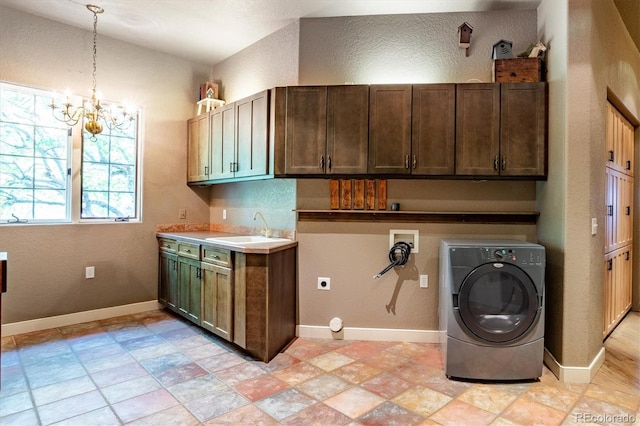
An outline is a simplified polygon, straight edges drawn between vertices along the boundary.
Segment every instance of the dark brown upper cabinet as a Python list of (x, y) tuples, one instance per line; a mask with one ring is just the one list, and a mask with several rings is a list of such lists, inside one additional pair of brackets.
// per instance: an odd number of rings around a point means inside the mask
[(410, 169), (412, 175), (453, 175), (455, 163), (455, 128), (456, 100), (455, 96), (456, 90), (455, 84), (430, 84), (426, 85), (413, 85), (412, 125)]
[(286, 152), (285, 173), (291, 175), (358, 174), (366, 174), (367, 168), (369, 86), (331, 86), (287, 87), (286, 122)]
[(286, 111), (285, 174), (323, 174), (326, 163), (326, 137), (327, 131), (326, 127), (327, 113), (327, 86), (298, 86), (286, 88)]
[(500, 150), (500, 176), (528, 176), (545, 177), (547, 172), (547, 85), (543, 83), (502, 83), (501, 89)]
[(546, 83), (494, 83), (492, 84), (457, 84), (456, 105), (456, 175), (470, 176), (545, 177), (547, 170), (547, 144)]
[(369, 115), (369, 86), (346, 85), (344, 86), (328, 86), (327, 119), (327, 138), (325, 171), (329, 174), (367, 174)]
[(368, 174), (410, 174), (411, 137), (412, 85), (371, 85), (370, 89), (369, 104), (369, 141)]
[(456, 103), (456, 161), (455, 174), (472, 176), (479, 175), (498, 175), (500, 125), (500, 83), (491, 84), (457, 84)]

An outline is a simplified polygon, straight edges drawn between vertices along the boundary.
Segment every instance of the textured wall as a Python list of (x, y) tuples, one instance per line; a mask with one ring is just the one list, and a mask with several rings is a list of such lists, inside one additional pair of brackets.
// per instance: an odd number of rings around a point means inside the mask
[(221, 85), (221, 98), (229, 102), (235, 101), (263, 90), (278, 86), (295, 85), (298, 81), (299, 20), (289, 25), (246, 48), (224, 61), (214, 66), (212, 72), (212, 79)]
[[(358, 84), (391, 83), (426, 83), (465, 82), (469, 80), (491, 81), (492, 56), (492, 45), (503, 39), (513, 42), (513, 50), (516, 55), (536, 41), (536, 11), (499, 11), (488, 13), (454, 13), (327, 18), (301, 20), (300, 33), (300, 84), (340, 84), (351, 82)], [(459, 47), (458, 26), (467, 21), (473, 28), (469, 57), (465, 57), (465, 50)]]
[[(342, 318), (346, 327), (362, 327), (421, 330), (438, 330), (439, 241), (444, 238), (508, 238), (535, 242), (536, 225), (429, 224), (362, 222), (298, 222), (299, 254), (299, 324), (327, 326), (331, 318), (338, 316)], [(535, 182), (408, 180), (388, 180), (388, 203), (399, 202), (403, 210), (439, 211), (534, 211)], [(409, 263), (403, 268), (395, 268), (378, 279), (372, 279), (374, 275), (388, 265), (389, 233), (391, 229), (418, 230), (420, 242), (419, 253), (411, 255)], [(327, 180), (300, 179), (297, 188), (298, 209), (329, 209), (329, 184)], [(317, 290), (317, 277), (331, 277), (331, 288), (330, 292)], [(429, 289), (419, 288), (419, 277), (422, 273), (429, 275)]]
[[(589, 365), (602, 346), (601, 328), (602, 324), (604, 263), (603, 259), (605, 211), (604, 207), (605, 183), (605, 126), (607, 89), (612, 90), (637, 121), (640, 110), (640, 94), (637, 89), (640, 78), (640, 54), (626, 29), (612, 0), (594, 2), (586, 0), (569, 0), (568, 64), (567, 105), (567, 156), (566, 209), (567, 219), (565, 257), (564, 304), (564, 326), (561, 362), (570, 365)], [(601, 226), (595, 238), (590, 235), (591, 217), (596, 217)], [(636, 273), (636, 295), (638, 290)], [(638, 221), (636, 216), (636, 236)]]
[[(192, 191), (185, 184), (186, 168), (186, 120), (193, 114), (199, 83), (207, 79), (211, 67), (192, 63), (163, 54), (99, 36), (98, 41), (98, 89), (110, 100), (130, 99), (143, 109), (143, 158), (141, 163), (143, 182), (143, 222), (126, 224), (85, 224), (24, 226), (8, 225), (0, 226), (0, 250), (9, 252), (9, 290), (2, 298), (2, 322), (7, 323), (157, 299), (157, 246), (155, 230), (157, 224), (177, 223), (178, 208), (186, 208), (189, 222), (207, 222), (209, 218), (208, 200), (200, 193)], [(87, 94), (91, 83), (91, 33), (0, 6), (0, 80), (47, 89)], [(96, 279), (84, 280), (84, 268), (91, 265), (96, 266)]]
[(567, 157), (566, 148), (567, 132), (566, 101), (568, 36), (567, 32), (568, 10), (567, 1), (543, 0), (538, 10), (538, 19), (539, 37), (548, 47), (546, 55), (547, 77), (549, 88), (548, 180), (537, 184), (537, 210), (541, 212), (537, 230), (539, 241), (545, 246), (547, 257), (546, 318), (545, 347), (561, 362), (561, 350), (563, 342), (564, 314), (564, 250), (566, 242), (566, 234), (565, 230), (567, 221), (565, 200), (567, 173)]
[[(297, 228), (300, 243), (299, 264), (299, 321), (301, 325), (327, 325), (332, 316), (339, 315), (345, 320), (345, 326), (401, 329), (438, 330), (438, 246), (440, 239), (454, 236), (477, 237), (505, 237), (535, 241), (535, 226), (366, 223), (345, 224), (300, 222)], [(300, 84), (340, 84), (352, 82), (357, 84), (463, 82), (473, 79), (491, 82), (491, 47), (501, 39), (512, 40), (516, 54), (537, 40), (535, 11), (517, 12), (460, 13), (303, 19), (300, 25)], [(403, 209), (456, 211), (535, 210), (535, 182), (497, 182), (388, 180), (388, 200), (400, 202)], [(412, 273), (391, 271), (376, 281), (371, 277), (388, 264), (389, 229), (417, 229), (420, 233), (421, 253), (414, 255)], [(298, 180), (298, 208), (329, 208), (328, 182), (324, 180)], [(469, 58), (458, 45), (457, 27), (466, 21), (474, 27)], [(318, 276), (332, 277), (332, 289), (329, 293), (316, 290)], [(419, 289), (418, 274), (430, 275), (430, 289)], [(395, 314), (386, 310), (395, 299)]]

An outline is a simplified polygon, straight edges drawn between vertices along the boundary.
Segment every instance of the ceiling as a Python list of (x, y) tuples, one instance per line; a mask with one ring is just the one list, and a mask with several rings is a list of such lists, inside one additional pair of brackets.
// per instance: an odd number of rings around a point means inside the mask
[(103, 35), (205, 64), (213, 65), (300, 18), (392, 14), (459, 12), (498, 10), (529, 10), (536, 9), (541, 0), (0, 0), (0, 6), (6, 6), (66, 24), (92, 31), (93, 16), (85, 7), (88, 1), (105, 9), (98, 19), (98, 34)]

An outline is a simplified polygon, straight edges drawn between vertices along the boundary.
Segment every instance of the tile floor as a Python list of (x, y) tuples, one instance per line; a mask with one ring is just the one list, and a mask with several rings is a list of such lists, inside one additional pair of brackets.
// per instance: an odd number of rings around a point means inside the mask
[[(440, 355), (440, 345), (434, 344), (299, 339), (268, 364), (252, 360), (211, 335), (163, 310), (2, 338), (2, 388), (0, 392), (0, 425), (200, 425), (387, 425), (438, 424), (489, 425), (568, 424), (589, 422), (619, 423), (640, 418), (640, 386), (625, 387), (623, 391), (598, 384), (562, 384), (546, 369), (541, 380), (522, 383), (475, 383), (448, 380), (444, 375)], [(637, 384), (638, 357), (630, 366)]]

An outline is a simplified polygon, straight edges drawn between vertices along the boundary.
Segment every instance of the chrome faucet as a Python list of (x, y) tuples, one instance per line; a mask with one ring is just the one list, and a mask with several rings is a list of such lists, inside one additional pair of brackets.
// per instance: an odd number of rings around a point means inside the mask
[(272, 233), (271, 229), (269, 228), (267, 223), (263, 215), (258, 211), (256, 211), (253, 217), (254, 222), (258, 216), (261, 218), (264, 223), (265, 227), (261, 232), (266, 238), (271, 237)]

